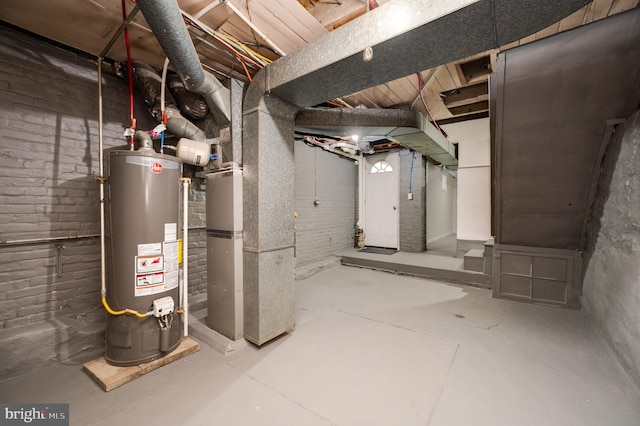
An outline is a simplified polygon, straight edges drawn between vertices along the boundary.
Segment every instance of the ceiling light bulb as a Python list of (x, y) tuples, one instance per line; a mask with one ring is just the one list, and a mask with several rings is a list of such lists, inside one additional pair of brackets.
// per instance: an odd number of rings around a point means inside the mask
[(363, 58), (364, 62), (368, 62), (372, 60), (373, 56), (373, 51), (372, 47), (368, 46), (363, 52)]

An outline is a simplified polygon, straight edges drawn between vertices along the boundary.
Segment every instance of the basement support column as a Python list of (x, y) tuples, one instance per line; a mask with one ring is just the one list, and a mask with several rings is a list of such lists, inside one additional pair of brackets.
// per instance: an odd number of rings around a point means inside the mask
[(294, 119), (297, 107), (265, 92), (260, 71), (246, 94), (243, 122), (243, 154), (244, 176), (243, 184), (244, 234), (244, 337), (255, 344), (260, 345), (294, 328), (295, 322), (294, 255), (294, 192), (295, 188), (294, 147)]

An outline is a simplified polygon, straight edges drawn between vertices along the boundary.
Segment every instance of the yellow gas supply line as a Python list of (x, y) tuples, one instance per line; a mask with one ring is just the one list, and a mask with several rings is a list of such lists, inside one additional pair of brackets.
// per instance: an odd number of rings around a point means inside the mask
[(144, 314), (134, 310), (130, 309), (126, 309), (118, 311), (113, 311), (115, 310), (111, 309), (106, 300), (106, 296), (102, 296), (101, 300), (104, 307), (107, 312), (112, 315), (119, 315), (128, 314), (137, 316), (139, 318), (144, 318), (150, 315), (151, 313), (152, 312), (144, 313)]

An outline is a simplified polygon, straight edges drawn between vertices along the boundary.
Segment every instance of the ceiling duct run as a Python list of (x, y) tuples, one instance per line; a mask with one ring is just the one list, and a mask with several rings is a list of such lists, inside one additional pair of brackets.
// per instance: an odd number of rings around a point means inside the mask
[(372, 109), (308, 108), (300, 111), (296, 117), (296, 131), (319, 135), (344, 138), (358, 135), (360, 140), (367, 140), (389, 138), (430, 158), (452, 169), (457, 168), (458, 161), (455, 155), (455, 146), (440, 132), (419, 112), (407, 110), (383, 109)]

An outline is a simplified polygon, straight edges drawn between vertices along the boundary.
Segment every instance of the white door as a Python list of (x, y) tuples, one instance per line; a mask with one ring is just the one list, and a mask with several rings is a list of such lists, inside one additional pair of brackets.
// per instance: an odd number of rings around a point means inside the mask
[(399, 153), (395, 152), (382, 155), (366, 156), (365, 199), (365, 223), (364, 232), (366, 245), (379, 247), (398, 248), (398, 227), (399, 217), (398, 213), (399, 191)]

